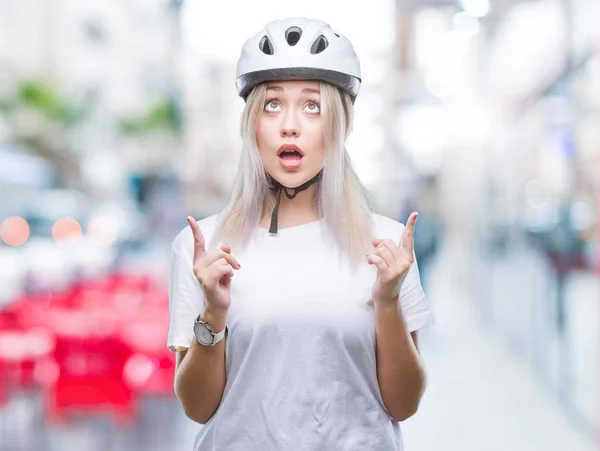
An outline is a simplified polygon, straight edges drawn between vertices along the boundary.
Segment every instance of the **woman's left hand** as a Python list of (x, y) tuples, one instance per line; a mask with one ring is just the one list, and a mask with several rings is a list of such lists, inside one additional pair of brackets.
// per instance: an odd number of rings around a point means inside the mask
[(375, 251), (367, 256), (367, 260), (369, 264), (374, 264), (377, 268), (377, 277), (372, 289), (372, 297), (374, 302), (381, 304), (388, 305), (392, 304), (397, 305), (401, 286), (411, 266), (414, 262), (414, 235), (415, 225), (418, 213), (414, 212), (410, 215), (402, 236), (402, 246), (400, 247), (390, 239), (373, 239), (373, 244), (375, 247)]

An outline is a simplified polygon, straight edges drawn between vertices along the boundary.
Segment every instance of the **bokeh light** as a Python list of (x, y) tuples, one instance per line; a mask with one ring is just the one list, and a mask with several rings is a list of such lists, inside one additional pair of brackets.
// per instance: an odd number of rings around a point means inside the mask
[(96, 245), (103, 246), (113, 245), (116, 242), (118, 234), (117, 225), (113, 219), (107, 216), (99, 216), (92, 219), (88, 225), (87, 230), (87, 235)]
[(10, 246), (19, 246), (24, 244), (28, 238), (30, 233), (30, 229), (26, 220), (20, 217), (10, 217), (3, 221), (0, 227), (0, 235), (4, 242)]
[(75, 242), (81, 238), (82, 234), (82, 230), (80, 225), (78, 221), (72, 218), (61, 218), (55, 222), (52, 228), (52, 236), (54, 240), (58, 243)]

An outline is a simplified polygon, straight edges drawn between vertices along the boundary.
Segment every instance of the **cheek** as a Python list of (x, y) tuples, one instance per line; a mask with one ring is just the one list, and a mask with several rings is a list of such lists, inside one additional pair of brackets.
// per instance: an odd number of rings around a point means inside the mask
[(318, 159), (323, 159), (325, 155), (325, 142), (323, 125), (318, 121), (312, 131), (312, 135), (314, 138), (313, 145), (312, 147), (316, 150), (315, 154), (320, 158)]
[(256, 132), (256, 138), (257, 144), (260, 154), (268, 153), (269, 149), (273, 146), (273, 136), (272, 125), (270, 128), (269, 124), (264, 121), (260, 121), (257, 125)]
[(261, 123), (257, 124), (256, 133), (256, 139), (257, 145), (260, 152), (260, 149), (264, 148), (265, 132), (264, 126)]

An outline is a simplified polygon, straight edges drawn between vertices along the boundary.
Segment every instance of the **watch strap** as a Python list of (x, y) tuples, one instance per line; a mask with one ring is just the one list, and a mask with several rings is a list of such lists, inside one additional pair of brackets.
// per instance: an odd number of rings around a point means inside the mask
[(195, 324), (199, 323), (205, 325), (211, 334), (213, 339), (211, 344), (204, 344), (197, 339), (200, 344), (204, 346), (214, 346), (220, 342), (226, 335), (228, 330), (228, 326), (226, 322), (224, 329), (218, 333), (215, 334), (211, 325), (205, 321), (201, 319), (196, 319)]
[(228, 326), (226, 322), (225, 327), (221, 332), (220, 332), (216, 334), (213, 331), (213, 338), (214, 338), (213, 342), (213, 346), (220, 342), (225, 336), (228, 330)]

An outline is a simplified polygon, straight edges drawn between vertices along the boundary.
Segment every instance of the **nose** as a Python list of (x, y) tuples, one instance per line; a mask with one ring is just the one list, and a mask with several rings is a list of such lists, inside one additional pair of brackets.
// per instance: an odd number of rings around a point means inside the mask
[(299, 122), (296, 116), (293, 111), (287, 110), (289, 111), (285, 112), (282, 119), (283, 119), (281, 126), (281, 137), (298, 137), (300, 134), (300, 127)]

